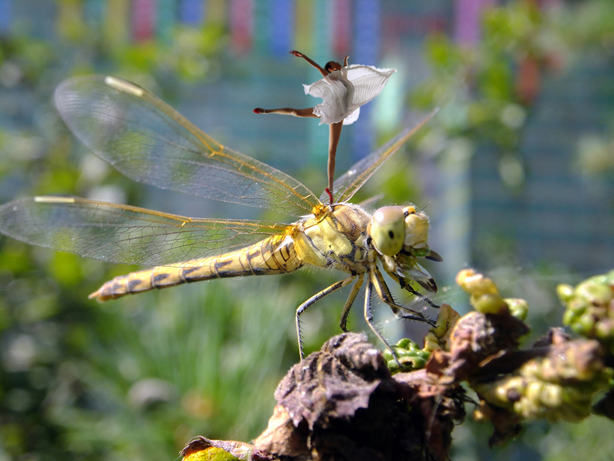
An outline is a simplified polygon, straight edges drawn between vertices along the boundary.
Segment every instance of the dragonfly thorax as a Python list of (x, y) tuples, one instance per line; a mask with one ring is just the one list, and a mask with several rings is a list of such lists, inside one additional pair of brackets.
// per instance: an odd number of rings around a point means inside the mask
[(369, 259), (373, 260), (374, 256), (368, 254), (374, 251), (369, 242), (367, 229), (372, 216), (357, 205), (346, 203), (342, 203), (328, 207), (326, 212), (318, 216), (309, 217), (299, 222), (293, 235), (293, 239), (298, 256), (307, 263), (320, 267), (332, 267), (348, 273), (362, 273), (366, 271)]

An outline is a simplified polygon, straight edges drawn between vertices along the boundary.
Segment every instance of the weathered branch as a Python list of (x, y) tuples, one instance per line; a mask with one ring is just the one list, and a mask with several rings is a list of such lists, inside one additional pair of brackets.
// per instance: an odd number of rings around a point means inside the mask
[[(530, 330), (523, 322), (528, 306), (523, 300), (501, 298), (494, 283), (480, 274), (468, 270), (460, 272), (457, 281), (471, 296), (471, 303), (477, 310), (461, 317), (447, 305), (441, 306), (437, 326), (426, 335), (424, 348), (409, 340), (403, 340), (394, 347), (398, 362), (389, 352), (382, 354), (358, 334), (343, 334), (330, 339), (321, 349), (294, 366), (281, 382), (275, 394), (278, 404), (266, 430), (251, 445), (238, 442), (213, 441), (200, 437), (189, 443), (183, 453), (185, 461), (202, 461), (215, 450), (223, 459), (346, 460), (448, 460), (454, 426), (465, 418), (465, 385), (474, 390), (480, 398), (473, 416), (480, 421), (490, 421), (494, 428), (490, 444), (502, 444), (517, 435), (523, 422), (536, 419), (579, 421), (593, 412), (611, 417), (614, 413), (614, 392), (608, 392), (613, 374), (614, 272), (587, 280), (577, 287), (561, 286), (557, 291), (568, 309), (563, 320), (584, 337), (572, 339), (559, 328), (553, 329), (529, 349), (518, 350), (519, 339)], [(606, 394), (595, 407), (591, 407), (592, 398), (599, 392)]]

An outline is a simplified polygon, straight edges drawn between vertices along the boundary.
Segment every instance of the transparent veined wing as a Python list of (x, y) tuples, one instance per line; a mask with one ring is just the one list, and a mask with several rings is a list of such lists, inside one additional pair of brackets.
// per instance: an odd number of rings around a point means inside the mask
[(21, 241), (108, 262), (156, 266), (161, 265), (172, 266), (182, 262), (236, 250), (270, 236), (286, 232), (291, 226), (262, 221), (215, 219), (197, 219), (159, 212), (137, 207), (95, 201), (74, 197), (44, 197), (23, 198), (0, 206), (0, 232)]
[[(415, 126), (403, 132), (375, 151), (355, 164), (345, 173), (336, 180), (333, 185), (334, 193), (334, 202), (344, 202), (349, 200), (388, 158), (398, 151), (401, 146), (431, 119), (438, 112), (438, 108), (431, 112)], [(325, 191), (320, 198), (321, 201), (325, 202), (328, 196)]]
[(73, 133), (90, 149), (125, 175), (133, 180), (162, 188), (228, 202), (272, 209), (295, 216), (309, 214), (320, 203), (313, 193), (297, 180), (263, 163), (223, 146), (201, 131), (176, 111), (146, 90), (132, 83), (114, 77), (86, 76), (68, 80), (59, 85), (55, 93), (55, 103), (62, 117)]

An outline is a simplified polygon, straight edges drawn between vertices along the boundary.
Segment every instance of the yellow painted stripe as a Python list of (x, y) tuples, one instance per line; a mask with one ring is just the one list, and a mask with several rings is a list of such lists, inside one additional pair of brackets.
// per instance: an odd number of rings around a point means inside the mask
[(71, 197), (53, 196), (36, 196), (35, 198), (34, 196), (34, 201), (38, 203), (75, 203), (75, 199)]
[(131, 83), (126, 81), (115, 78), (111, 76), (107, 76), (105, 79), (105, 84), (120, 91), (134, 95), (138, 97), (142, 97), (144, 93), (143, 89), (142, 89)]

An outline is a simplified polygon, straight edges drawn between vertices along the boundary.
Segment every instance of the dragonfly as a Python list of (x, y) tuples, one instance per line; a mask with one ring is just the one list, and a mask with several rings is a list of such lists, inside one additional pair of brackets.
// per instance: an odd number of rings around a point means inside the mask
[(252, 275), (286, 274), (307, 266), (338, 269), (348, 276), (312, 296), (296, 309), (295, 320), (300, 356), (304, 357), (300, 316), (312, 305), (327, 295), (354, 283), (341, 313), (340, 326), (345, 332), (349, 312), (366, 279), (364, 310), (365, 319), (377, 337), (390, 349), (389, 345), (374, 323), (372, 312), (373, 291), (399, 317), (433, 323), (419, 311), (399, 304), (393, 297), (378, 265), (402, 288), (415, 295), (423, 296), (411, 285), (415, 282), (429, 292), (436, 292), (437, 284), (419, 261), (426, 259), (441, 261), (441, 257), (428, 246), (429, 218), (413, 205), (383, 207), (372, 213), (348, 201), (385, 161), (433, 116), (434, 111), (416, 125), (357, 163), (334, 182), (335, 199), (331, 204), (325, 191), (319, 198), (298, 180), (268, 165), (220, 144), (147, 90), (126, 80), (108, 76), (83, 76), (70, 79), (58, 85), (54, 97), (56, 107), (69, 129), (92, 151), (129, 178), (142, 183), (207, 198), (278, 211), (299, 218), (291, 224), (259, 220), (200, 218), (186, 217), (133, 206), (65, 196), (39, 196), (18, 199), (0, 206), (0, 232), (23, 242), (113, 263), (137, 264), (154, 267), (113, 278), (88, 297), (101, 301), (196, 281)]

